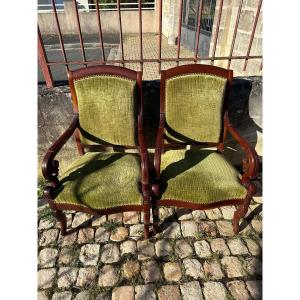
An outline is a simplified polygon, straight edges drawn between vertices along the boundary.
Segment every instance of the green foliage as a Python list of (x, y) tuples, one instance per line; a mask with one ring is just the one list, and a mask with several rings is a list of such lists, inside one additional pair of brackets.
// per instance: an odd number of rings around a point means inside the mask
[(108, 231), (112, 233), (115, 233), (118, 226), (119, 228), (120, 224), (118, 221), (114, 220), (109, 220), (107, 221), (103, 224), (103, 227)]
[(38, 185), (37, 189), (38, 199), (43, 198), (43, 196), (44, 188), (45, 188), (47, 184), (45, 179), (44, 178), (40, 178), (38, 181)]

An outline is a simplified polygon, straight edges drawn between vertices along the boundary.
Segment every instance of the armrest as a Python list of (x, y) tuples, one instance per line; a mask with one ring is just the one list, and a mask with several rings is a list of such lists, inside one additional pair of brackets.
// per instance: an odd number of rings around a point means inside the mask
[(246, 157), (243, 161), (243, 166), (242, 183), (244, 184), (248, 184), (250, 180), (252, 180), (256, 178), (259, 165), (258, 155), (257, 154), (255, 150), (240, 134), (231, 124), (228, 116), (228, 112), (226, 110), (224, 117), (224, 127), (225, 132), (227, 130), (238, 143), (242, 148), (245, 151)]
[(51, 184), (55, 186), (58, 182), (57, 176), (58, 174), (58, 168), (59, 164), (57, 160), (54, 160), (54, 159), (56, 155), (67, 141), (72, 135), (78, 126), (79, 119), (77, 114), (73, 119), (70, 125), (66, 131), (58, 138), (48, 150), (45, 155), (42, 164), (42, 173), (45, 178), (46, 179), (51, 182)]

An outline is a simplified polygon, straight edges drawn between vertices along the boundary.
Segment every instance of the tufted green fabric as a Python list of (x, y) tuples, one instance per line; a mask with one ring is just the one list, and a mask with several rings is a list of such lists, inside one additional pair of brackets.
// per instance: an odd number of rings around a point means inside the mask
[(72, 204), (83, 205), (95, 209), (102, 209), (122, 206), (125, 205), (142, 205), (142, 197), (139, 191), (138, 186), (140, 179), (140, 164), (138, 155), (133, 154), (115, 153), (101, 153), (89, 152), (80, 157), (73, 162), (61, 176), (61, 180), (62, 186), (55, 200), (56, 203)]
[(136, 91), (136, 81), (114, 76), (95, 75), (74, 81), (74, 84), (78, 102), (79, 116), (83, 144), (95, 144), (108, 143), (116, 145), (137, 145), (136, 140), (136, 124), (137, 114)]
[(228, 163), (222, 155), (212, 150), (203, 149), (201, 150), (171, 150), (164, 153), (161, 158), (161, 187), (162, 199), (168, 199), (181, 200), (201, 204), (207, 204), (229, 199), (240, 199), (245, 198), (247, 191), (245, 187), (239, 182), (239, 174), (232, 165)]
[(183, 142), (190, 140), (201, 142), (219, 142), (222, 122), (222, 117), (221, 115), (224, 95), (227, 79), (207, 74), (188, 74), (180, 76), (174, 77), (166, 81), (165, 93), (166, 113), (166, 125), (169, 127), (167, 135)]

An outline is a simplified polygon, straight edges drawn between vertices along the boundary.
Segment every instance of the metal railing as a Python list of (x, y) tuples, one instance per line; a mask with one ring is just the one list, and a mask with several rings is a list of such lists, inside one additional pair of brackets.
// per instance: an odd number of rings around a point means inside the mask
[[(87, 66), (87, 64), (112, 64), (119, 63), (124, 66), (127, 63), (139, 63), (142, 72), (144, 63), (157, 63), (160, 74), (162, 62), (176, 62), (178, 66), (181, 61), (196, 63), (203, 61), (209, 62), (213, 65), (214, 61), (227, 60), (228, 62), (227, 68), (230, 68), (232, 60), (244, 60), (244, 72), (250, 59), (262, 59), (262, 55), (250, 55), (257, 24), (262, 4), (262, 0), (258, 0), (258, 5), (256, 10), (255, 17), (252, 27), (250, 40), (245, 55), (233, 55), (233, 51), (235, 44), (238, 27), (243, 4), (243, 0), (240, 0), (238, 11), (235, 23), (233, 36), (229, 55), (219, 56), (215, 56), (218, 38), (220, 30), (220, 25), (224, 0), (220, 0), (217, 18), (214, 22), (216, 22), (212, 50), (212, 55), (205, 57), (200, 57), (198, 52), (199, 46), (199, 41), (201, 30), (201, 17), (203, 13), (203, 0), (200, 0), (197, 11), (197, 26), (194, 51), (193, 57), (180, 57), (181, 42), (180, 44), (183, 10), (183, 0), (179, 0), (179, 13), (178, 32), (177, 53), (176, 57), (170, 58), (162, 58), (162, 26), (163, 0), (158, 1), (158, 16), (159, 20), (158, 29), (158, 54), (156, 58), (144, 58), (143, 51), (143, 42), (142, 1), (138, 0), (139, 32), (139, 59), (125, 59), (123, 45), (123, 36), (121, 12), (121, 4), (120, 0), (116, 0), (116, 10), (118, 13), (118, 19), (116, 20), (119, 24), (121, 59), (113, 60), (108, 60), (105, 56), (104, 50), (103, 35), (101, 21), (101, 13), (100, 4), (96, 1), (95, 8), (97, 18), (99, 39), (101, 56), (99, 60), (87, 60), (81, 30), (78, 4), (76, 0), (72, 0), (75, 14), (76, 14), (76, 23), (82, 56), (82, 60), (68, 60), (66, 54), (61, 30), (57, 12), (58, 11), (54, 0), (51, 0), (52, 10), (56, 25), (63, 61), (53, 61), (49, 62), (45, 50), (41, 34), (38, 27), (38, 50), (40, 66), (48, 87), (54, 87), (54, 82), (50, 67), (55, 66), (64, 65), (68, 72), (69, 66), (81, 64)], [(259, 69), (262, 70), (262, 62)]]

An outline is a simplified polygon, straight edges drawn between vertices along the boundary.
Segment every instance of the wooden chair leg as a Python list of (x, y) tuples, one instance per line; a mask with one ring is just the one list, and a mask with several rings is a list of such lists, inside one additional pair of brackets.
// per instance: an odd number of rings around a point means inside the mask
[(235, 234), (238, 234), (239, 232), (239, 222), (246, 214), (248, 210), (252, 197), (256, 191), (256, 187), (254, 184), (250, 183), (246, 197), (243, 204), (239, 205), (237, 209), (234, 214), (232, 222), (233, 226), (233, 230)]
[(67, 234), (66, 229), (66, 218), (65, 214), (61, 211), (60, 210), (56, 210), (55, 213), (55, 215), (58, 221), (60, 222), (61, 226), (61, 233), (64, 237)]
[(144, 239), (149, 239), (149, 232), (150, 216), (150, 206), (145, 206), (144, 211)]

